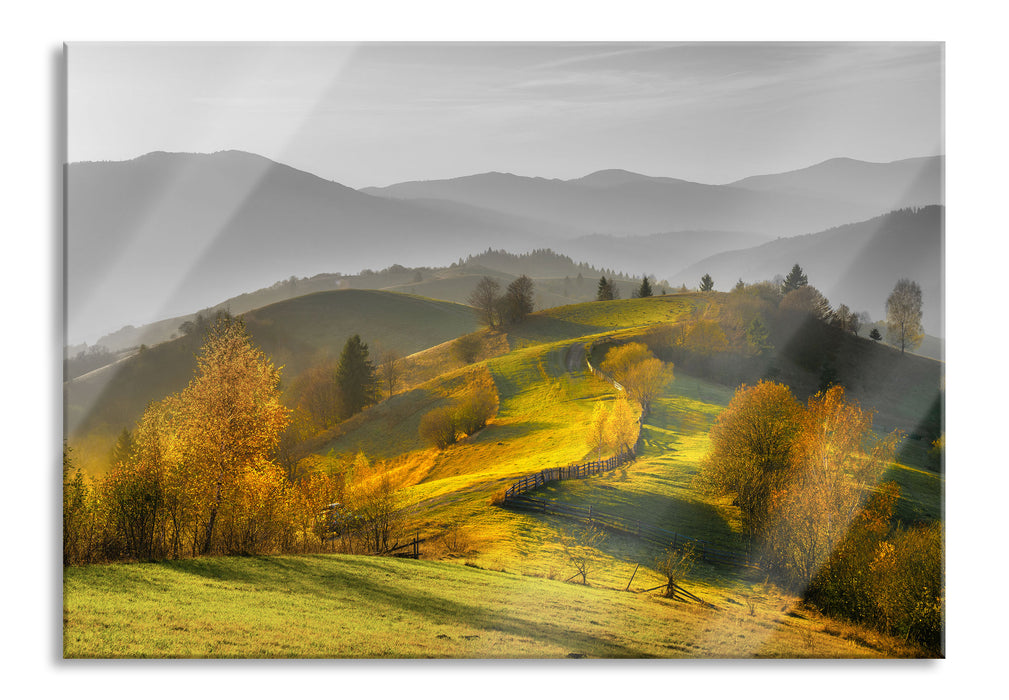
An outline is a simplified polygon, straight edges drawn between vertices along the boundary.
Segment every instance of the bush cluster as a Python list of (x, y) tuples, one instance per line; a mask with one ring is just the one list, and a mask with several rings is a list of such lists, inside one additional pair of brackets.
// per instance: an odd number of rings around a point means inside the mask
[(499, 404), (499, 396), (492, 380), (488, 376), (471, 382), (459, 398), (450, 405), (436, 408), (425, 414), (421, 419), (419, 427), (419, 435), (426, 442), (441, 450), (457, 442), (459, 438), (474, 434), (486, 426), (489, 421), (496, 415)]
[(812, 580), (804, 598), (826, 613), (869, 625), (918, 645), (936, 655), (943, 655), (945, 604), (944, 561), (944, 528), (941, 522), (907, 528), (891, 526), (892, 509), (898, 493), (897, 485), (889, 484), (879, 492), (851, 528), (846, 538)]

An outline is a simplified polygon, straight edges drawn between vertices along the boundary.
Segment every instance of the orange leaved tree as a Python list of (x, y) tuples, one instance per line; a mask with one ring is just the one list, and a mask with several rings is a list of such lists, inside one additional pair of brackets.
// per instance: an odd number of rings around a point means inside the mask
[(672, 378), (672, 368), (654, 356), (644, 343), (632, 342), (610, 349), (600, 364), (600, 369), (611, 377), (623, 387), (629, 397), (638, 402), (643, 412), (647, 413), (650, 404)]

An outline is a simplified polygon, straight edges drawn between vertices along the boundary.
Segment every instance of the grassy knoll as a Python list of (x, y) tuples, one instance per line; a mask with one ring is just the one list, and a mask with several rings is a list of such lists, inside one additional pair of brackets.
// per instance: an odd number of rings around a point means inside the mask
[(748, 600), (720, 599), (717, 610), (666, 600), (651, 594), (635, 594), (444, 563), (369, 557), (317, 555), (237, 558), (213, 558), (151, 564), (105, 565), (66, 569), (64, 576), (64, 655), (69, 658), (176, 657), (374, 657), (563, 658), (574, 655), (588, 657), (876, 657), (908, 653), (883, 637), (792, 609), (792, 601), (769, 590)]

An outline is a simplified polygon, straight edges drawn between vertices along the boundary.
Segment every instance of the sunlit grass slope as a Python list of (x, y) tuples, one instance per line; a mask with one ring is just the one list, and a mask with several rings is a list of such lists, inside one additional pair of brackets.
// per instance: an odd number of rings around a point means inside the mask
[(666, 600), (653, 595), (577, 585), (443, 563), (371, 557), (318, 555), (239, 558), (212, 558), (145, 564), (93, 566), (65, 569), (63, 653), (67, 658), (176, 657), (354, 657), (560, 658), (571, 657), (875, 657), (901, 654), (906, 651), (877, 635), (817, 617), (808, 611), (789, 615), (790, 601), (768, 590), (748, 600), (719, 600), (718, 610)]

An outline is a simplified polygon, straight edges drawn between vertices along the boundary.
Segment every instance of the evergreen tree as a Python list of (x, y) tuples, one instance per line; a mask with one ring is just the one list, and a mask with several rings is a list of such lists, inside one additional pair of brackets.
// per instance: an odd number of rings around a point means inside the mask
[(790, 292), (805, 286), (809, 283), (807, 277), (803, 272), (800, 266), (796, 263), (783, 281), (781, 289), (783, 296)]
[(872, 340), (879, 342), (882, 338), (882, 337), (877, 327), (873, 327), (870, 333), (869, 336)]
[(709, 273), (705, 273), (702, 277), (700, 283), (700, 291), (704, 292), (713, 291), (713, 281)]
[(734, 291), (741, 291), (745, 290), (745, 284), (741, 278), (740, 277), (734, 288)]
[(759, 315), (754, 316), (746, 331), (746, 343), (752, 355), (761, 355), (774, 347), (769, 340), (769, 331)]
[(605, 275), (601, 277), (601, 278), (598, 284), (597, 291), (597, 300), (601, 301), (614, 300), (614, 289), (613, 282), (607, 279)]
[(653, 291), (647, 275), (643, 275), (642, 282), (640, 286), (637, 291), (637, 296), (641, 298), (653, 296)]
[(362, 342), (359, 335), (355, 334), (346, 341), (336, 371), (336, 382), (342, 397), (341, 418), (346, 419), (378, 400), (378, 385), (375, 368), (369, 358), (368, 345)]

